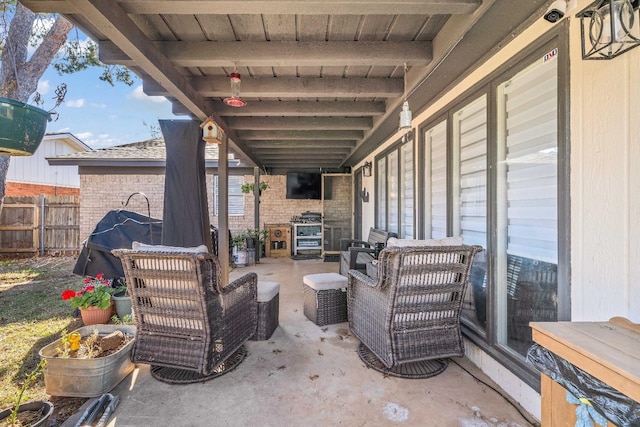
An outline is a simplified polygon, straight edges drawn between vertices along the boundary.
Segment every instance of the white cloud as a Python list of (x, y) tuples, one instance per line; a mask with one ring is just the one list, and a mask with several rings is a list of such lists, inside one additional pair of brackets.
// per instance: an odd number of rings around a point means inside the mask
[(80, 108), (84, 106), (85, 102), (85, 100), (81, 98), (80, 99), (74, 100), (69, 100), (65, 102), (65, 105), (70, 108)]
[(96, 138), (92, 138), (82, 141), (94, 149), (100, 149), (122, 144), (125, 143), (120, 140), (116, 138), (111, 137), (107, 134), (101, 134)]
[(143, 91), (142, 85), (138, 85), (128, 96), (129, 98), (134, 99), (145, 101), (150, 101), (154, 103), (162, 103), (167, 101), (165, 97), (159, 96), (150, 96), (146, 95)]
[(91, 132), (82, 132), (74, 135), (81, 140), (86, 143), (88, 139), (93, 137), (93, 133)]
[(41, 95), (45, 95), (50, 92), (49, 91), (51, 88), (50, 84), (48, 80), (39, 80), (37, 86), (37, 93), (38, 91)]
[(103, 103), (90, 103), (89, 105), (94, 108), (100, 108), (102, 109), (107, 108), (107, 104)]

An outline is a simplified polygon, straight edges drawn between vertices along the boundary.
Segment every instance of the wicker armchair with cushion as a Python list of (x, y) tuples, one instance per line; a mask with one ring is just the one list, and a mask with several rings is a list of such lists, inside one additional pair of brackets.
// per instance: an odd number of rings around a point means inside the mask
[(446, 369), (448, 357), (465, 355), (460, 327), (460, 319), (463, 297), (468, 282), (470, 270), (475, 254), (483, 248), (479, 246), (460, 245), (450, 246), (392, 247), (389, 241), (389, 246), (380, 253), (377, 278), (373, 279), (353, 269), (349, 273), (348, 304), (350, 329), (361, 342), (357, 352), (367, 365), (388, 375), (410, 378), (424, 378), (439, 374)]
[(354, 269), (362, 272), (366, 272), (366, 264), (374, 260), (374, 255), (376, 251), (376, 245), (386, 246), (388, 239), (397, 235), (383, 230), (376, 229), (372, 227), (370, 229), (367, 241), (348, 239), (340, 239), (340, 274), (347, 277), (350, 270)]
[(217, 258), (207, 252), (205, 246), (197, 248), (183, 248), (143, 245), (134, 242), (133, 250), (119, 249), (112, 252), (122, 260), (128, 290), (131, 295), (137, 328), (132, 358), (133, 362), (150, 364), (152, 375), (159, 380), (171, 383), (184, 383), (199, 382), (216, 377), (234, 369), (245, 357), (244, 343), (256, 332), (257, 318), (257, 277), (255, 273), (249, 273), (225, 286), (220, 281), (220, 269)]

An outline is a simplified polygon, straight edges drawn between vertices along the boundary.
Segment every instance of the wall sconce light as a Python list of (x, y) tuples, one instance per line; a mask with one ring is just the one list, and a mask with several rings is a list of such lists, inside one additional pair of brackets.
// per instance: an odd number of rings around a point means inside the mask
[(583, 60), (611, 59), (631, 49), (640, 45), (640, 17), (637, 13), (639, 8), (639, 0), (597, 0), (575, 16), (580, 18), (581, 31), (582, 56)]
[(365, 162), (362, 168), (362, 170), (363, 176), (368, 177), (372, 176), (372, 163), (370, 162)]
[(369, 192), (367, 192), (366, 188), (363, 188), (360, 193), (360, 196), (362, 200), (364, 203), (368, 203), (369, 201)]

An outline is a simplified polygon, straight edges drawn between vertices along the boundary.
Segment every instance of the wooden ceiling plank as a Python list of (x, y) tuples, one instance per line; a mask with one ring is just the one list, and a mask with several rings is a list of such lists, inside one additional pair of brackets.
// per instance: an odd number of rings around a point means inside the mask
[(227, 120), (228, 125), (237, 130), (321, 130), (325, 129), (330, 130), (369, 130), (372, 126), (372, 119), (365, 117), (259, 117), (232, 117)]
[(327, 139), (334, 140), (338, 139), (351, 140), (358, 140), (362, 138), (363, 132), (358, 130), (284, 130), (280, 131), (274, 130), (248, 130), (237, 132), (239, 137), (243, 140), (272, 140), (276, 139), (287, 140), (320, 140)]
[(271, 101), (249, 102), (248, 105), (242, 108), (237, 108), (228, 106), (221, 101), (213, 101), (213, 109), (222, 117), (244, 117), (253, 116), (276, 117), (286, 116), (309, 117), (318, 117), (322, 116), (329, 117), (334, 116), (349, 117), (376, 116), (384, 114), (385, 110), (385, 103), (381, 101), (372, 102), (332, 101), (299, 102), (295, 101)]
[(20, 2), (29, 9), (34, 12), (39, 13), (51, 13), (72, 14), (77, 12), (76, 8), (66, 0), (21, 0)]
[[(175, 65), (204, 67), (277, 66), (349, 66), (376, 65), (397, 66), (405, 63), (409, 66), (423, 66), (429, 64), (432, 58), (432, 50), (431, 43), (427, 41), (408, 41), (404, 42), (388, 41), (317, 41), (305, 42), (285, 41), (257, 42), (251, 41), (239, 42), (189, 41), (168, 41), (166, 42), (154, 42), (158, 49)], [(100, 58), (105, 63), (126, 63), (132, 59), (122, 55), (124, 52), (106, 41), (100, 43)]]
[[(481, 0), (349, 0), (258, 0), (248, 1), (226, 0), (124, 0), (119, 2), (126, 13), (137, 14), (196, 14), (200, 13), (217, 14), (280, 14), (284, 15), (299, 14), (311, 15), (322, 14), (357, 15), (368, 14), (385, 14), (389, 15), (408, 14), (465, 14), (473, 12), (482, 2)], [(31, 0), (25, 3), (41, 3), (40, 1)]]
[(294, 140), (255, 140), (253, 141), (247, 141), (245, 146), (255, 149), (272, 149), (276, 150), (281, 149), (310, 148), (325, 148), (327, 147), (341, 149), (343, 148), (348, 149), (352, 148), (356, 146), (356, 140), (302, 140), (298, 141)]
[[(377, 97), (381, 98), (402, 96), (403, 90), (403, 80), (399, 78), (394, 79), (384, 78), (341, 78), (329, 77), (325, 78), (285, 77), (269, 78), (242, 78), (240, 93), (242, 97), (276, 97), (280, 98), (305, 96), (310, 97)], [(202, 97), (225, 97), (229, 95), (230, 89), (229, 79), (225, 77), (207, 77), (193, 77), (189, 79), (191, 85)], [(145, 79), (143, 83), (144, 92), (151, 96), (168, 96), (169, 92), (153, 81)]]

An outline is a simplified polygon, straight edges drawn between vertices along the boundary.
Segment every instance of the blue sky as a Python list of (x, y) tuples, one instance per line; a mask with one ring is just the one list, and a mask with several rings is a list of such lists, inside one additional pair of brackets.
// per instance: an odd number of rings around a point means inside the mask
[(174, 116), (171, 112), (171, 104), (163, 97), (149, 97), (142, 92), (142, 81), (134, 75), (134, 83), (131, 87), (119, 82), (113, 86), (100, 80), (101, 69), (93, 68), (69, 75), (60, 75), (51, 66), (39, 81), (38, 89), (44, 100), (43, 109), (48, 110), (54, 106), (55, 88), (61, 83), (67, 83), (67, 92), (64, 103), (56, 109), (59, 115), (58, 120), (47, 123), (47, 132), (69, 132), (91, 147), (95, 149), (141, 141), (152, 138), (151, 126), (158, 128), (158, 119), (179, 119), (184, 117)]

